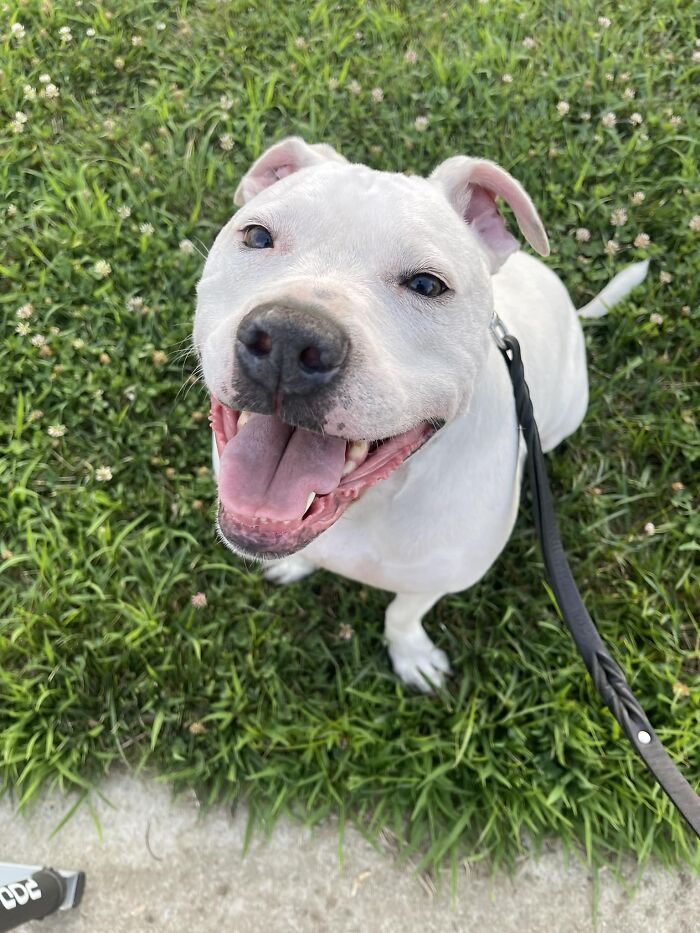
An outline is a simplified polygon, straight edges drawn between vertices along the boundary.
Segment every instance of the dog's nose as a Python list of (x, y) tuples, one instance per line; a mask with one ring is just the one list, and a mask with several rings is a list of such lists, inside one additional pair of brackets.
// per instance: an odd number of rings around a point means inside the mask
[(342, 327), (320, 311), (311, 308), (274, 305), (254, 309), (245, 316), (238, 326), (236, 341), (236, 357), (241, 367), (250, 378), (270, 391), (298, 395), (308, 394), (333, 381), (340, 372), (347, 355), (350, 340)]

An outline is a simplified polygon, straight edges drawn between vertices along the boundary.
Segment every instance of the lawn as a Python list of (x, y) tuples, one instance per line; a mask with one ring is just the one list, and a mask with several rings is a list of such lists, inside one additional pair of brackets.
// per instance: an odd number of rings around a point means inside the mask
[(446, 690), (430, 699), (404, 689), (392, 674), (382, 641), (382, 618), (389, 596), (322, 573), (284, 590), (265, 583), (257, 566), (236, 559), (215, 540), (207, 394), (188, 349), (195, 285), (215, 233), (233, 212), (233, 191), (246, 168), (265, 146), (290, 133), (335, 145), (348, 157), (380, 169), (425, 173), (446, 156), (461, 152), (496, 159), (525, 184), (539, 209), (552, 242), (551, 264), (581, 306), (629, 261), (652, 258), (648, 281), (606, 318), (586, 323), (592, 402), (583, 428), (548, 458), (562, 531), (583, 596), (659, 735), (691, 781), (700, 780), (700, 628), (696, 614), (699, 522), (691, 491), (697, 477), (698, 275), (700, 248), (697, 151), (700, 67), (692, 4), (663, 0), (595, 6), (587, 2), (384, 3), (344, 2), (59, 2), (28, 0), (0, 8), (0, 304), (2, 315), (0, 370), (0, 786), (25, 805), (51, 782), (89, 797), (111, 767), (127, 765), (197, 791), (203, 801), (248, 801), (254, 826), (289, 811), (312, 823), (332, 813), (373, 833), (388, 826), (425, 867), (485, 859), (504, 865), (546, 837), (559, 837), (595, 864), (614, 864), (621, 853), (700, 867), (699, 849), (601, 705), (546, 592), (527, 496), (513, 537), (498, 563), (473, 590), (442, 600), (426, 624), (456, 671)]

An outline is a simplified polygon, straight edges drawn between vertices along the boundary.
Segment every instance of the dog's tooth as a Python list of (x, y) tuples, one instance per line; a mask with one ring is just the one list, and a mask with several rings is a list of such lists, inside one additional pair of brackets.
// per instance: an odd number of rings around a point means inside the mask
[(361, 464), (368, 454), (369, 444), (367, 441), (353, 441), (349, 446), (346, 455), (346, 461), (354, 461), (356, 465)]
[(253, 412), (246, 410), (240, 412), (237, 424), (237, 429), (240, 430), (248, 421), (253, 414)]
[(302, 518), (304, 517), (308, 511), (312, 504), (316, 496), (316, 492), (311, 492), (308, 497)]
[(356, 469), (357, 469), (358, 465), (354, 460), (347, 460), (344, 465), (342, 472), (342, 476), (347, 476)]

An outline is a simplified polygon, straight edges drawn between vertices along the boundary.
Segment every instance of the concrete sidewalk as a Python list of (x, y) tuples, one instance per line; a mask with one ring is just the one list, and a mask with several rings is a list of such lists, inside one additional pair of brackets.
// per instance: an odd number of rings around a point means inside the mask
[(411, 933), (464, 933), (477, 929), (486, 933), (582, 933), (595, 930), (619, 933), (694, 933), (700, 929), (700, 880), (684, 872), (672, 874), (648, 868), (633, 899), (604, 872), (602, 876), (597, 928), (591, 920), (592, 882), (585, 868), (566, 864), (560, 850), (551, 851), (538, 861), (524, 859), (512, 881), (503, 876), (492, 882), (485, 868), (461, 873), (454, 902), (447, 891), (435, 894), (429, 881), (396, 864), (389, 849), (375, 850), (352, 828), (346, 831), (343, 869), (338, 866), (337, 828), (330, 824), (311, 832), (287, 820), (280, 821), (268, 843), (256, 838), (246, 858), (241, 857), (246, 815), (218, 808), (203, 818), (192, 796), (172, 802), (170, 788), (150, 781), (115, 775), (102, 787), (112, 806), (98, 800), (96, 805), (103, 836), (99, 837), (88, 807), (84, 805), (52, 840), (48, 837), (71, 804), (56, 794), (46, 797), (28, 818), (16, 815), (8, 799), (0, 801), (0, 860), (84, 869), (88, 876), (82, 907), (22, 927), (28, 933), (166, 933), (274, 933), (293, 930), (302, 933)]

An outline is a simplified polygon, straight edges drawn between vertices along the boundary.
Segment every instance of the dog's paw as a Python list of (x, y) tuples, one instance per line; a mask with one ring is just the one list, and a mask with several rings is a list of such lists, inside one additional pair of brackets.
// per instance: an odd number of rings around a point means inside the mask
[(265, 579), (278, 585), (285, 585), (302, 579), (312, 573), (317, 568), (310, 562), (301, 556), (295, 555), (290, 557), (284, 558), (268, 563), (263, 570), (263, 575)]
[(418, 688), (427, 694), (437, 687), (442, 687), (446, 676), (451, 672), (447, 656), (441, 649), (437, 648), (423, 630), (407, 638), (389, 641), (388, 649), (395, 672), (405, 684)]

